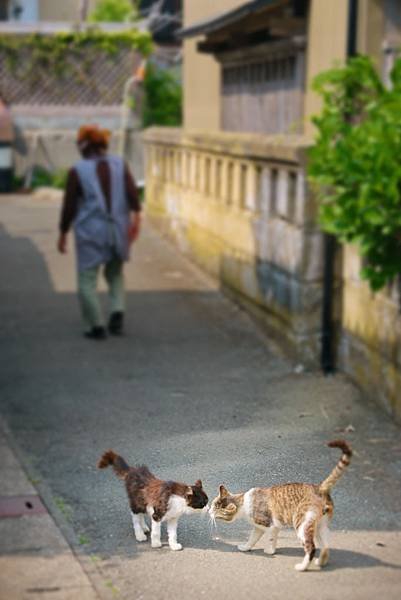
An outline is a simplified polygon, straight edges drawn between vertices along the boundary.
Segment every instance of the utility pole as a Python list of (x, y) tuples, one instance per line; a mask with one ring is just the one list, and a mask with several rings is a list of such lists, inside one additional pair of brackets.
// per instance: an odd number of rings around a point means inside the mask
[[(329, 374), (335, 372), (335, 352), (334, 347), (336, 330), (335, 329), (334, 313), (335, 279), (336, 275), (335, 268), (335, 262), (337, 253), (338, 245), (334, 236), (326, 233), (324, 236), (324, 263), (323, 286), (322, 317), (322, 334), (321, 357), (321, 366), (324, 373)], [(349, 0), (348, 11), (347, 59), (356, 55), (357, 49), (358, 0)]]
[(88, 14), (89, 4), (89, 0), (80, 0), (79, 9), (79, 20), (80, 28), (86, 22)]

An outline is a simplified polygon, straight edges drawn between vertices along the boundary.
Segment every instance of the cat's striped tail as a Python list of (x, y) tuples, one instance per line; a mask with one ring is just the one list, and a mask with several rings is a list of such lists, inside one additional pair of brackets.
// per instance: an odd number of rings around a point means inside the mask
[(328, 477), (320, 484), (319, 488), (321, 493), (329, 493), (331, 489), (343, 474), (345, 469), (349, 466), (352, 454), (352, 450), (345, 440), (335, 440), (328, 443), (328, 446), (332, 448), (340, 448), (342, 451), (342, 455), (339, 461), (334, 468)]
[(121, 456), (117, 455), (113, 450), (107, 450), (102, 456), (98, 462), (97, 467), (100, 469), (106, 468), (111, 465), (114, 471), (119, 478), (125, 479), (129, 471), (130, 467)]

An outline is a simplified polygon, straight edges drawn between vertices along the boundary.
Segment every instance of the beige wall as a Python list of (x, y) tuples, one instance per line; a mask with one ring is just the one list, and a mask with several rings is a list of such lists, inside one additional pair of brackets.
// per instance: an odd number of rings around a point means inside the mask
[(310, 117), (319, 112), (320, 104), (320, 99), (310, 88), (313, 79), (318, 73), (331, 67), (336, 60), (344, 60), (346, 56), (348, 13), (348, 0), (312, 0), (308, 28), (307, 85), (307, 91), (305, 101), (305, 133), (312, 133), (312, 126), (310, 122)]
[[(193, 129), (215, 130), (220, 128), (220, 69), (218, 63), (213, 57), (197, 52), (196, 47), (201, 38), (192, 38), (184, 42), (184, 64), (183, 71), (184, 93), (184, 128)], [(236, 7), (244, 3), (244, 0), (184, 0), (184, 26), (189, 26), (196, 22), (213, 16)]]
[(382, 68), (383, 50), (382, 46), (385, 35), (385, 17), (383, 4), (383, 0), (359, 0), (358, 9), (358, 20), (357, 43), (358, 51), (363, 54), (369, 54), (375, 59), (379, 67)]
[[(311, 84), (314, 77), (322, 71), (330, 68), (337, 61), (345, 61), (347, 49), (348, 19), (348, 0), (312, 0), (309, 21), (308, 42), (307, 89), (305, 101), (305, 133), (312, 133), (313, 127), (310, 122), (310, 117), (318, 112), (321, 105), (318, 96), (311, 91)], [(383, 51), (382, 45), (385, 35), (385, 25), (384, 4), (383, 0), (359, 0), (358, 9), (357, 48), (359, 53), (368, 54), (374, 58), (382, 73)]]
[(343, 250), (342, 323), (341, 341), (339, 351), (339, 366), (357, 382), (370, 398), (379, 403), (401, 424), (401, 323), (400, 308), (401, 296), (397, 281), (378, 293), (372, 293), (367, 283), (361, 280), (360, 274), (362, 263), (357, 246), (345, 246)]
[[(80, 0), (39, 0), (39, 18), (43, 21), (78, 21), (79, 15)], [(89, 0), (89, 10), (93, 9), (94, 5), (96, 4), (96, 0)]]

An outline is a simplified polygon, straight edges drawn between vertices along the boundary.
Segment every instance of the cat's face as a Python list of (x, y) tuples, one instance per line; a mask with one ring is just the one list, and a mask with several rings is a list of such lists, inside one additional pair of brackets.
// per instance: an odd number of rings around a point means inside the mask
[(201, 510), (208, 506), (208, 497), (203, 489), (201, 480), (197, 480), (193, 486), (189, 486), (185, 495), (186, 502), (189, 509), (196, 510)]
[(238, 495), (231, 494), (223, 485), (220, 485), (219, 494), (212, 502), (210, 510), (210, 513), (213, 518), (220, 519), (229, 522), (233, 521), (238, 516), (241, 505), (238, 500)]

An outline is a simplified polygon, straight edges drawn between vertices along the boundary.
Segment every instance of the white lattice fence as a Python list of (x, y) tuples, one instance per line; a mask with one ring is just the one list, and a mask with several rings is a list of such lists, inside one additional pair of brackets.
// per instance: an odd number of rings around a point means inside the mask
[(140, 60), (139, 54), (127, 49), (122, 49), (116, 54), (111, 56), (103, 52), (90, 49), (84, 57), (72, 54), (65, 57), (65, 69), (59, 73), (55, 73), (44, 66), (33, 73), (30, 64), (30, 58), (26, 50), (21, 50), (18, 62), (13, 68), (8, 67), (5, 56), (0, 55), (0, 96), (11, 106), (25, 105), (38, 106), (72, 105), (77, 106), (111, 106), (121, 104), (124, 83), (133, 72)]

